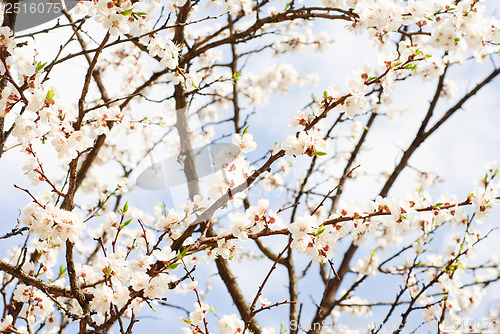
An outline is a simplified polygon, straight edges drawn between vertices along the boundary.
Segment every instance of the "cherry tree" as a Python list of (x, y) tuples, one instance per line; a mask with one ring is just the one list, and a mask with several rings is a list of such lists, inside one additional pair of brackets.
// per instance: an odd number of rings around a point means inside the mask
[[(500, 307), (481, 307), (483, 300), (499, 292), (500, 257), (480, 246), (495, 236), (494, 208), (499, 202), (495, 146), (490, 148), (475, 187), (453, 196), (439, 184), (448, 177), (428, 169), (416, 155), (423, 150), (442, 152), (451, 146), (427, 145), (454, 120), (499, 102), (495, 79), (499, 73), (500, 21), (494, 17), (493, 4), (477, 0), (223, 0), (83, 0), (71, 9), (62, 6), (60, 18), (29, 30), (17, 31), (19, 0), (4, 0), (0, 38), (0, 170), (5, 180), (8, 168), (21, 172), (22, 177), (1, 190), (4, 203), (15, 197), (16, 206), (3, 209), (4, 249), (0, 263), (2, 305), (1, 333), (129, 333), (162, 328), (168, 331), (190, 333), (403, 333), (471, 333), (500, 331)], [(466, 128), (456, 131), (478, 149), (486, 146)], [(385, 137), (398, 143), (387, 149), (379, 141)], [(462, 165), (447, 170), (466, 168), (469, 158), (464, 148)], [(480, 120), (485, 126), (497, 117)]]

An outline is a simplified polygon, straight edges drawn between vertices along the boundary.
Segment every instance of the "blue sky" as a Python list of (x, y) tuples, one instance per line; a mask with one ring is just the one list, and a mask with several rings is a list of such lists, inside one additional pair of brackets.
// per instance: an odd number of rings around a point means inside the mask
[[(496, 94), (500, 89), (499, 79), (484, 89), (421, 147), (412, 158), (411, 164), (421, 169), (441, 173), (444, 181), (430, 191), (435, 200), (443, 190), (457, 195), (459, 200), (464, 199), (474, 188), (473, 181), (482, 174), (484, 163), (493, 160), (500, 161), (500, 136), (497, 128), (500, 123), (500, 100)], [(343, 85), (350, 72), (367, 61), (376, 64), (376, 51), (372, 48), (366, 48), (366, 36), (353, 37), (344, 33), (340, 25), (334, 25), (332, 33), (335, 41), (324, 55), (305, 52), (298, 58), (286, 55), (279, 58), (266, 57), (264, 62), (259, 56), (249, 61), (246, 70), (262, 74), (264, 65), (283, 62), (294, 62), (300, 74), (318, 72), (323, 74), (318, 87), (292, 88), (286, 98), (274, 93), (268, 105), (258, 108), (256, 115), (252, 116), (250, 130), (258, 144), (258, 150), (249, 155), (249, 160), (260, 158), (275, 141), (281, 142), (295, 130), (287, 126), (289, 118), (296, 110), (310, 102), (311, 93), (320, 96), (325, 88), (332, 84)], [(360, 156), (360, 164), (376, 171), (389, 170), (393, 167), (401, 148), (406, 148), (416, 132), (436, 82), (422, 84), (418, 79), (401, 85), (394, 94), (394, 102), (410, 107), (408, 112), (398, 120), (396, 124), (386, 118), (377, 118), (374, 130), (369, 137), (370, 150)], [(13, 188), (14, 183), (27, 188), (29, 184), (22, 172), (23, 159), (17, 148), (3, 156), (0, 162), (0, 210), (3, 222), (0, 228), (0, 234), (10, 231), (24, 205), (30, 201), (26, 194)], [(213, 290), (208, 296), (219, 314), (236, 312), (223, 285), (215, 275), (217, 271), (213, 265), (200, 267), (196, 275), (202, 287), (207, 279), (213, 283)], [(231, 263), (248, 298), (252, 297), (271, 263), (265, 260), (260, 260), (253, 264)], [(136, 331), (140, 333), (157, 328), (179, 328), (178, 317), (184, 313), (168, 308), (159, 308), (157, 313), (147, 312), (137, 325)], [(367, 177), (366, 182), (346, 185), (345, 200), (372, 199), (381, 188), (381, 182)], [(166, 192), (138, 190), (127, 197), (131, 204), (145, 211), (151, 211), (155, 204), (166, 200)], [(309, 319), (315, 310), (311, 301), (320, 302), (319, 290), (313, 288), (322, 284), (317, 276), (300, 284), (300, 289), (304, 304), (303, 318)], [(469, 88), (489, 71), (488, 67), (464, 66), (454, 70), (451, 75), (463, 89)], [(274, 301), (286, 300), (286, 274), (280, 267), (273, 275), (263, 295)], [(415, 189), (414, 172), (406, 171), (400, 176), (390, 195), (404, 195), (405, 191)], [(260, 314), (259, 319), (263, 326), (277, 326), (276, 317), (285, 320), (286, 306)], [(492, 253), (499, 253), (498, 242), (499, 233), (497, 230), (491, 237), (479, 246), (480, 257), (488, 257)], [(52, 75), (62, 93), (69, 97), (73, 94), (71, 85), (66, 86), (68, 68)], [(182, 304), (190, 309), (195, 300), (193, 293), (185, 296), (168, 294), (168, 302)], [(368, 284), (361, 288), (360, 294), (369, 299), (375, 299), (384, 294), (382, 290)], [(76, 60), (71, 68), (71, 83), (81, 79), (84, 68), (79, 69)], [(39, 46), (40, 56), (49, 59), (57, 50), (43, 45), (43, 39)], [(17, 237), (2, 241), (3, 255), (8, 248), (22, 241), (23, 237)], [(179, 187), (171, 192), (175, 202), (182, 202), (187, 194)], [(495, 214), (480, 228), (485, 230), (498, 225), (499, 214)], [(499, 2), (487, 1), (490, 10), (498, 16)], [(309, 159), (301, 158), (296, 164), (299, 171)], [(299, 262), (303, 267), (309, 259), (299, 256)], [(318, 30), (330, 27), (322, 23), (318, 23)], [(438, 113), (445, 110), (445, 105), (439, 105)], [(273, 242), (272, 247), (278, 250), (280, 245)], [(153, 323), (147, 317), (160, 318)], [(220, 130), (222, 134), (231, 131), (227, 128)], [(387, 287), (395, 283), (385, 281)], [(340, 256), (334, 259), (335, 264), (340, 260)], [(500, 292), (497, 285), (493, 291)], [(281, 203), (274, 205), (277, 209)]]

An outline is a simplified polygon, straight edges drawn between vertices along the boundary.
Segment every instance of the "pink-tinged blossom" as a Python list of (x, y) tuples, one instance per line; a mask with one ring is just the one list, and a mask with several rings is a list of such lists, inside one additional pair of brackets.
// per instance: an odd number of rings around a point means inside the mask
[(171, 250), (170, 246), (165, 246), (160, 250), (156, 249), (153, 253), (157, 260), (162, 261), (166, 261), (164, 262), (170, 261), (174, 259), (176, 259), (176, 254), (175, 252)]
[(103, 19), (103, 28), (108, 29), (110, 34), (114, 36), (118, 35), (119, 33), (126, 34), (130, 31), (130, 26), (129, 28), (127, 17), (121, 14), (115, 13), (114, 13)]
[(38, 124), (31, 120), (20, 117), (16, 119), (16, 125), (12, 134), (13, 136), (17, 138), (20, 143), (25, 144), (30, 141), (41, 136), (42, 132)]
[(174, 210), (170, 210), (167, 214), (168, 215), (159, 217), (155, 225), (156, 228), (159, 229), (164, 230), (168, 230), (174, 228), (182, 219), (182, 215)]
[[(175, 69), (178, 63), (178, 58), (179, 48), (170, 40), (159, 37), (155, 37), (150, 39), (147, 46), (149, 53), (151, 57), (160, 57), (160, 66), (164, 68)], [(184, 76), (176, 71), (170, 74), (172, 79), (174, 79), (171, 75), (175, 75), (174, 85), (184, 81)]]
[[(252, 0), (210, 0), (214, 17), (199, 16), (199, 4), (194, 1), (186, 17), (181, 44), (173, 43), (174, 28), (152, 31), (148, 17), (163, 3), (159, 0), (97, 0), (78, 3), (74, 13), (93, 16), (112, 35), (135, 35), (143, 46), (131, 52), (126, 42), (102, 49), (95, 69), (109, 88), (107, 99), (95, 77), (83, 102), (86, 113), (80, 125), (77, 108), (69, 103), (78, 101), (62, 90), (52, 97), (47, 68), (38, 68), (49, 59), (32, 48), (32, 40), (17, 45), (9, 28), (0, 26), (0, 47), (5, 54), (0, 72), (7, 79), (0, 98), (0, 117), (6, 117), (7, 130), (15, 124), (4, 151), (17, 146), (28, 156), (21, 164), (26, 178), (34, 185), (44, 182), (47, 190), (32, 195), (34, 202), (24, 208), (21, 218), (31, 233), (25, 248), (16, 248), (7, 255), (21, 274), (49, 282), (51, 286), (71, 291), (64, 263), (65, 240), (74, 241), (76, 280), (88, 297), (92, 320), (102, 324), (106, 312), (131, 302), (123, 317), (138, 316), (141, 307), (164, 297), (174, 277), (175, 265), (182, 265), (171, 245), (211, 203), (199, 195), (175, 209), (159, 205), (152, 216), (131, 206), (125, 215), (116, 209), (114, 197), (124, 195), (130, 186), (125, 176), (111, 174), (112, 161), (119, 162), (128, 177), (140, 160), (161, 151), (177, 155), (180, 145), (174, 129), (176, 121), (174, 85), (182, 85), (190, 106), (189, 119), (194, 145), (206, 145), (219, 137), (206, 123), (222, 119), (238, 93), (243, 119), (255, 106), (270, 101), (274, 93), (285, 94), (298, 85), (304, 93), (319, 80), (314, 74), (301, 74), (298, 68), (280, 61), (270, 67), (244, 66), (244, 56), (239, 58), (237, 73), (228, 68), (224, 44), (242, 31), (243, 37), (235, 42), (244, 42), (246, 33), (259, 26), (257, 19), (277, 19), (303, 10), (302, 2), (269, 4), (259, 9)], [(483, 63), (498, 51), (499, 20), (484, 17), (485, 7), (475, 0), (342, 0), (321, 0), (322, 8), (312, 10), (348, 18), (347, 29), (368, 39), (377, 50), (385, 50), (377, 69), (362, 65), (342, 87), (330, 86), (323, 97), (293, 115), (289, 125), (297, 127), (284, 143), (268, 146), (274, 156), (283, 149), (288, 156), (336, 154), (318, 161), (298, 206), (293, 205), (294, 190), (286, 182), (303, 180), (303, 176), (282, 178), (290, 172), (290, 163), (280, 158), (255, 180), (265, 190), (281, 189), (293, 198), (280, 208), (299, 211), (287, 229), (273, 230), (282, 222), (268, 199), (254, 200), (259, 187), (251, 188), (246, 181), (255, 169), (244, 156), (257, 148), (251, 134), (234, 134), (227, 150), (221, 150), (215, 160), (216, 171), (200, 189), (210, 199), (238, 206), (247, 196), (251, 207), (213, 220), (219, 238), (198, 230), (183, 242), (191, 250), (182, 260), (189, 270), (199, 263), (217, 258), (257, 260), (258, 254), (251, 249), (243, 254), (242, 241), (257, 233), (277, 232), (292, 237), (291, 249), (308, 256), (313, 266), (333, 259), (339, 240), (386, 253), (405, 240), (419, 270), (412, 270), (403, 258), (384, 263), (384, 272), (402, 277), (402, 285), (428, 321), (439, 320), (444, 327), (464, 319), (457, 311), (469, 311), (481, 302), (484, 281), (498, 279), (499, 262), (494, 253), (483, 269), (471, 262), (478, 251), (474, 245), (486, 235), (473, 225), (484, 220), (497, 204), (496, 165), (487, 165), (487, 175), (465, 202), (445, 193), (434, 203), (422, 188), (402, 198), (389, 197), (334, 206), (338, 212), (329, 214), (329, 198), (318, 208), (318, 201), (339, 183), (342, 164), (349, 159), (349, 134), (359, 135), (366, 117), (356, 117), (368, 111), (395, 119), (403, 107), (391, 105), (390, 96), (402, 81), (416, 75), (423, 81), (434, 81), (448, 69), (471, 58)], [(13, 318), (7, 315), (0, 324), (0, 331), (55, 333), (60, 314), (55, 312), (54, 300), (24, 280), (10, 280), (11, 274), (3, 273), (15, 300), (23, 304), (16, 322), (26, 321), (28, 327), (12, 327)], [(267, 36), (273, 39), (265, 48), (278, 56), (308, 50), (325, 51), (332, 40), (326, 32), (319, 33), (312, 20), (300, 19), (262, 25), (250, 37)], [(74, 198), (65, 173), (55, 173), (44, 151), (57, 154), (59, 164), (67, 164), (84, 152), (76, 169), (80, 172), (98, 135), (107, 137)], [(347, 293), (329, 316), (338, 322), (340, 315), (371, 316), (367, 301), (353, 295), (358, 290)], [(356, 258), (351, 270), (362, 275), (376, 276), (381, 262), (374, 252), (371, 257)], [(190, 327), (182, 330), (191, 333), (202, 331), (208, 305), (199, 301), (189, 315)], [(243, 333), (244, 323), (237, 315), (222, 315), (217, 324), (220, 333)], [(63, 198), (46, 183), (41, 167), (59, 191), (71, 194), (76, 209), (70, 212), (59, 209)], [(338, 127), (353, 124), (345, 118), (358, 120), (347, 133), (332, 128), (331, 135), (336, 141), (335, 150), (329, 150), (326, 130), (339, 115)], [(85, 314), (75, 298), (60, 297), (56, 292), (53, 297), (75, 316)], [(186, 279), (175, 291), (196, 291), (202, 301), (205, 295), (196, 282)], [(452, 229), (448, 237), (431, 244), (435, 229), (446, 222)], [(167, 0), (164, 8), (175, 17), (187, 2), (183, 0)], [(421, 188), (436, 184), (438, 176), (417, 172)], [(456, 91), (454, 84), (445, 78), (440, 97), (452, 98)], [(136, 96), (130, 95), (154, 73), (162, 74)], [(216, 22), (229, 11), (236, 19), (228, 30), (227, 21)], [(156, 107), (143, 109), (140, 103), (167, 97), (164, 103), (150, 103)], [(238, 52), (252, 53), (251, 43), (237, 45)], [(351, 181), (368, 173), (360, 168), (348, 176)], [(100, 241), (93, 244), (82, 242), (83, 236)], [(432, 290), (425, 294), (423, 288), (433, 279)], [(339, 72), (326, 72), (335, 83)], [(161, 97), (152, 97), (158, 83)], [(263, 329), (263, 334), (274, 334), (274, 329)], [(460, 263), (450, 263), (461, 253)], [(412, 61), (423, 53), (427, 59)], [(249, 189), (235, 193), (235, 186)], [(255, 68), (260, 73), (249, 73), (247, 68)], [(271, 305), (261, 297), (262, 307)], [(29, 254), (36, 255), (36, 261), (29, 261)], [(312, 121), (321, 116), (319, 122), (312, 127)], [(473, 209), (475, 221), (467, 216)], [(130, 300), (139, 291), (141, 298)], [(161, 137), (172, 128), (172, 135)], [(331, 111), (327, 106), (339, 102)]]
[(298, 136), (296, 135), (289, 135), (286, 140), (282, 145), (282, 147), (287, 155), (297, 156), (305, 153), (310, 156), (312, 156), (317, 152), (323, 152), (327, 150), (330, 141), (326, 138), (324, 138), (320, 135), (319, 131), (311, 131), (308, 133), (304, 132), (300, 132)]
[(185, 214), (190, 214), (191, 212), (196, 213), (200, 213), (206, 210), (210, 205), (210, 201), (207, 199), (203, 198), (203, 196), (199, 195), (195, 195), (193, 199), (193, 201), (189, 201), (185, 204), (184, 209)]
[(360, 94), (356, 94), (345, 99), (344, 103), (340, 104), (337, 108), (338, 112), (345, 113), (348, 118), (352, 119), (354, 116), (363, 114), (368, 111), (368, 101), (365, 96)]
[(130, 281), (130, 286), (136, 291), (141, 291), (145, 289), (149, 286), (149, 280), (152, 278), (144, 272), (134, 272)]
[(300, 110), (295, 115), (291, 117), (289, 125), (291, 127), (296, 127), (300, 125), (305, 126), (313, 119), (313, 116), (307, 112)]
[[(366, 300), (357, 296), (354, 296), (352, 292), (351, 292), (346, 300), (342, 304), (343, 306), (339, 308), (339, 312), (353, 317), (369, 317), (373, 316), (372, 311), (371, 313), (371, 308), (363, 305), (370, 303)], [(344, 295), (348, 292), (344, 290), (339, 294)]]
[(483, 222), (483, 220), (487, 218), (492, 210), (494, 206), (500, 205), (500, 200), (497, 199), (498, 191), (492, 188), (485, 189), (487, 190), (482, 189), (478, 189), (472, 194), (471, 201), (474, 208), (475, 220), (479, 223)]
[(239, 146), (242, 152), (244, 153), (248, 153), (253, 151), (256, 149), (257, 145), (255, 141), (253, 141), (253, 137), (250, 133), (246, 133), (242, 135), (238, 134), (233, 134), (232, 139), (233, 143), (238, 146)]
[(189, 319), (191, 323), (191, 325), (195, 326), (199, 326), (202, 325), (203, 321), (205, 318), (206, 312), (210, 309), (209, 305), (205, 303), (201, 303), (201, 307), (199, 304), (195, 304), (195, 311), (191, 312), (189, 316)]
[(192, 67), (188, 73), (184, 73), (185, 79), (185, 87), (188, 89), (199, 89), (200, 81), (201, 83), (202, 77), (201, 72), (197, 72)]
[(319, 226), (319, 222), (315, 216), (305, 216), (303, 217), (298, 217), (288, 228), (294, 239), (303, 237), (317, 230)]
[(92, 292), (94, 297), (91, 301), (89, 305), (90, 308), (98, 312), (105, 312), (109, 311), (110, 306), (113, 299), (113, 290), (107, 285), (102, 284), (92, 289)]
[(379, 272), (378, 267), (381, 261), (379, 257), (374, 255), (373, 256), (367, 259), (358, 259), (356, 265), (351, 268), (351, 270), (358, 273), (362, 275), (376, 276)]
[(186, 0), (172, 0), (167, 3), (167, 9), (172, 13), (176, 11), (176, 9), (177, 9), (183, 6), (186, 2)]
[(83, 127), (81, 130), (73, 132), (68, 139), (68, 143), (72, 148), (78, 152), (82, 152), (93, 145), (94, 141), (90, 135), (90, 131), (88, 127)]
[(154, 263), (154, 259), (153, 257), (142, 254), (137, 254), (134, 260), (131, 264), (131, 268), (132, 272), (140, 271), (145, 272), (149, 269), (149, 267)]
[(217, 322), (217, 326), (220, 334), (228, 334), (243, 333), (243, 330), (245, 326), (243, 321), (237, 316), (234, 314), (230, 314), (232, 315), (225, 315)]
[(8, 329), (12, 328), (13, 317), (10, 315), (8, 315), (3, 318), (0, 324), (0, 332), (6, 331)]
[(231, 221), (231, 233), (240, 240), (244, 240), (248, 239), (248, 231), (247, 231), (252, 225), (246, 214), (242, 213), (231, 213), (229, 214), (229, 218)]
[(79, 238), (79, 233), (83, 226), (83, 216), (76, 211), (72, 212), (60, 209), (51, 204), (49, 204), (44, 208), (34, 203), (29, 203), (23, 210), (23, 222), (29, 227), (31, 232), (36, 234), (43, 240), (51, 238), (53, 242), (64, 241), (68, 239), (75, 241)]
[(243, 249), (241, 246), (237, 246), (236, 241), (231, 239), (219, 239), (217, 242), (217, 246), (214, 250), (218, 256), (220, 256), (225, 259), (229, 259), (234, 256), (237, 255), (241, 254), (241, 253)]
[(442, 314), (442, 309), (439, 305), (433, 304), (435, 305), (430, 305), (425, 308), (423, 312), (423, 316), (426, 321), (434, 321), (435, 319), (439, 319)]
[(267, 172), (262, 174), (261, 175), (261, 179), (262, 178), (259, 184), (266, 192), (271, 192), (273, 189), (282, 187), (284, 184), (283, 178), (278, 174), (274, 174)]
[(31, 295), (34, 288), (23, 284), (18, 284), (14, 292), (13, 296), (14, 300), (18, 301), (19, 302), (25, 303), (29, 301)]
[(171, 280), (164, 274), (162, 274), (151, 278), (149, 282), (144, 290), (144, 297), (152, 299), (155, 299), (162, 298), (163, 294), (169, 290), (169, 286), (168, 284)]

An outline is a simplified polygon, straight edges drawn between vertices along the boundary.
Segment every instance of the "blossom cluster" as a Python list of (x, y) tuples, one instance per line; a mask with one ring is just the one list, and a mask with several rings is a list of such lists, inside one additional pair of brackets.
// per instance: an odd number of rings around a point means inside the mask
[(248, 233), (256, 233), (269, 228), (281, 226), (282, 224), (279, 215), (271, 210), (268, 211), (269, 200), (265, 199), (259, 199), (256, 206), (251, 206), (243, 213), (230, 213), (229, 218), (231, 222), (231, 233), (240, 240), (246, 240), (248, 237)]
[(55, 244), (59, 244), (68, 240), (76, 241), (80, 232), (84, 227), (82, 215), (77, 212), (72, 212), (61, 209), (51, 204), (46, 205), (43, 207), (36, 203), (31, 203), (23, 209), (23, 223), (29, 227), (31, 232), (39, 236), (43, 240), (49, 239)]
[(316, 130), (308, 131), (309, 132), (303, 131), (295, 135), (289, 135), (284, 143), (282, 143), (282, 147), (287, 155), (300, 156), (298, 155), (307, 154), (308, 156), (319, 155), (324, 155), (328, 147), (330, 140), (321, 136), (320, 132)]
[[(11, 128), (0, 133), (9, 136), (4, 153), (11, 154), (17, 146), (23, 154), (22, 169), (32, 186), (46, 186), (38, 195), (25, 188), (33, 202), (23, 208), (20, 219), (25, 226), (12, 236), (29, 229), (29, 237), (23, 247), (14, 248), (0, 264), (11, 272), (1, 274), (3, 291), (12, 291), (13, 301), (21, 303), (14, 318), (10, 313), (0, 322), (0, 331), (52, 333), (59, 330), (60, 313), (65, 319), (108, 330), (117, 319), (134, 321), (141, 308), (154, 307), (170, 293), (188, 293), (197, 300), (182, 319), (185, 333), (203, 333), (211, 320), (221, 333), (243, 333), (249, 322), (234, 314), (217, 314), (196, 278), (196, 266), (260, 259), (249, 242), (256, 239), (258, 248), (274, 263), (268, 274), (284, 262), (289, 273), (296, 271), (291, 254), (321, 268), (323, 281), (331, 279), (323, 272), (338, 254), (339, 245), (365, 246), (369, 254), (357, 254), (347, 270), (356, 276), (352, 290), (338, 291), (341, 299), (329, 316), (337, 322), (341, 315), (373, 316), (368, 300), (357, 296), (356, 286), (368, 277), (398, 274), (405, 297), (414, 301), (426, 321), (439, 321), (443, 327), (464, 320), (460, 313), (474, 310), (485, 294), (482, 284), (499, 279), (499, 260), (493, 257), (485, 266), (475, 266), (476, 244), (488, 235), (478, 227), (499, 203), (496, 165), (488, 163), (485, 175), (462, 201), (444, 192), (434, 203), (426, 189), (435, 183), (431, 174), (419, 172), (422, 187), (401, 197), (380, 196), (367, 201), (337, 202), (345, 182), (357, 179), (357, 173), (339, 175), (326, 158), (353, 166), (355, 153), (343, 152), (342, 133), (323, 131), (334, 113), (340, 123), (351, 125), (349, 140), (359, 137), (364, 113), (385, 114), (394, 120), (406, 107), (391, 104), (399, 82), (416, 76), (426, 83), (444, 74), (450, 66), (474, 58), (481, 63), (498, 51), (500, 21), (487, 15), (479, 0), (321, 0), (322, 6), (309, 7), (306, 1), (290, 1), (207, 0), (208, 12), (201, 12), (201, 3), (182, 0), (149, 0), (96, 0), (79, 2), (73, 14), (92, 17), (78, 21), (96, 35), (71, 30), (69, 44), (80, 41), (82, 54), (62, 51), (50, 64), (42, 61), (34, 42), (39, 36), (17, 43), (9, 27), (0, 27), (1, 73), (0, 115)], [(325, 84), (324, 94), (293, 115), (288, 124), (296, 131), (271, 147), (257, 147), (259, 133), (248, 120), (276, 93), (283, 95), (299, 87), (304, 92), (321, 82), (316, 74), (302, 74), (293, 65), (280, 61), (254, 63), (252, 57), (260, 52), (288, 59), (300, 52), (327, 51), (333, 42), (328, 32), (316, 30), (313, 18), (343, 20), (349, 32), (366, 36), (380, 53), (378, 64), (360, 65), (341, 86)], [(158, 204), (151, 214), (141, 208), (122, 203), (135, 188), (132, 175), (159, 152), (177, 155), (180, 165), (186, 162), (179, 153), (184, 144), (177, 135), (184, 130), (192, 147), (226, 140), (233, 142), (217, 152), (209, 164), (214, 171), (205, 181), (188, 177), (191, 199), (176, 208)], [(88, 86), (73, 100), (48, 76), (58, 70), (58, 64), (83, 54), (89, 57)], [(287, 160), (303, 155), (314, 157), (309, 174), (299, 178), (287, 177), (293, 164)], [(284, 188), (281, 208), (271, 198), (255, 197), (254, 182), (268, 192), (275, 187)], [(452, 80), (444, 77), (438, 97), (453, 98), (460, 90)], [(289, 254), (276, 239), (267, 250), (261, 241), (279, 235), (289, 238)], [(437, 246), (433, 236), (444, 224), (452, 230)], [(389, 264), (383, 257), (397, 246), (403, 249)], [(102, 47), (89, 52), (80, 40), (87, 39)], [(263, 311), (287, 302), (272, 304), (261, 297)], [(266, 154), (254, 163), (249, 158), (253, 152)], [(182, 129), (179, 115), (185, 116), (188, 129)], [(255, 314), (260, 288), (250, 313)], [(278, 247), (288, 259), (276, 257)], [(263, 334), (275, 333), (275, 329), (262, 329)], [(237, 130), (227, 133), (227, 122)], [(168, 18), (154, 15), (168, 11)], [(215, 128), (225, 132), (218, 138)], [(264, 44), (253, 44), (258, 37)], [(311, 187), (313, 177), (320, 180)]]

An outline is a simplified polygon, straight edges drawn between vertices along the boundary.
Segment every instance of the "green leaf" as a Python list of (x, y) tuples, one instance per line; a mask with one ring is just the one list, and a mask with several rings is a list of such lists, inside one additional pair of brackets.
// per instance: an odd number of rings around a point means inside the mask
[(112, 275), (111, 274), (111, 270), (110, 268), (106, 266), (105, 268), (104, 266), (104, 272), (106, 276)]
[(129, 206), (128, 205), (128, 200), (124, 205), (122, 209), (120, 209), (121, 213), (124, 214), (128, 211)]
[(59, 270), (59, 276), (64, 276), (66, 274), (67, 270), (64, 266), (61, 265), (60, 269)]
[(176, 258), (181, 259), (186, 256), (188, 252), (190, 247), (189, 246), (187, 247), (181, 252), (176, 256), (178, 257)]
[(416, 70), (417, 66), (417, 64), (407, 64), (405, 67), (406, 69), (411, 70)]
[(39, 61), (36, 66), (36, 72), (38, 72), (44, 68), (46, 66), (47, 62), (43, 63), (43, 64)]
[(323, 156), (328, 154), (325, 152), (320, 151), (316, 151), (312, 153), (314, 154), (312, 155), (319, 156)]
[(121, 13), (123, 16), (128, 16), (132, 14), (133, 13), (133, 9), (131, 9), (133, 8), (129, 9)]
[(183, 317), (182, 321), (188, 324), (191, 324), (191, 321), (188, 319), (184, 319)]
[(130, 224), (130, 222), (134, 219), (132, 218), (128, 220), (122, 223), (121, 222), (120, 229), (125, 227)]
[(147, 13), (143, 12), (136, 12), (135, 15), (142, 17), (147, 16)]
[(249, 126), (250, 125), (246, 126), (242, 133), (242, 137), (243, 136), (248, 132)]
[(325, 227), (324, 225), (320, 225), (316, 233), (317, 237), (318, 236), (324, 232), (326, 228)]
[(242, 76), (241, 72), (236, 72), (235, 74), (234, 72), (233, 78), (231, 80), (234, 82), (238, 81), (238, 79)]
[(47, 92), (46, 99), (48, 101), (53, 101), (53, 96), (54, 98), (55, 93), (53, 89), (51, 89)]
[(173, 270), (177, 268), (178, 267), (180, 263), (171, 263), (173, 264), (169, 264), (168, 267), (168, 268)]

